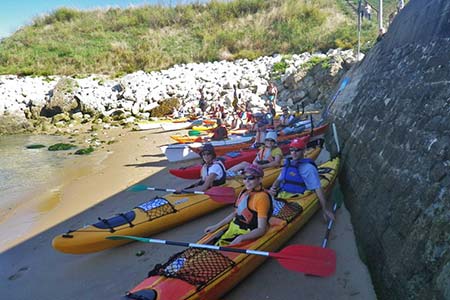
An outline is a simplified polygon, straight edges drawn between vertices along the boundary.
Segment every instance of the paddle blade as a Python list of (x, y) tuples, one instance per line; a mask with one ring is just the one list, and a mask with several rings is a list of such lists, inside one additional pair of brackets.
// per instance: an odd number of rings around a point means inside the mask
[(147, 190), (147, 186), (145, 185), (135, 185), (127, 189), (127, 191), (134, 191), (136, 192), (141, 191), (145, 191)]
[(303, 245), (291, 245), (276, 253), (270, 253), (270, 257), (277, 259), (280, 264), (285, 268), (289, 270), (324, 277), (334, 274), (336, 267), (336, 255), (334, 251), (330, 249), (313, 246)]
[(120, 235), (116, 235), (114, 236), (107, 236), (106, 239), (111, 240), (132, 240), (142, 242), (148, 242), (149, 239), (148, 238), (144, 238), (133, 236), (126, 236)]
[(235, 191), (232, 187), (226, 187), (216, 186), (211, 188), (206, 191), (205, 192), (206, 195), (210, 196), (213, 201), (221, 203), (230, 203), (228, 204), (234, 203), (236, 198)]

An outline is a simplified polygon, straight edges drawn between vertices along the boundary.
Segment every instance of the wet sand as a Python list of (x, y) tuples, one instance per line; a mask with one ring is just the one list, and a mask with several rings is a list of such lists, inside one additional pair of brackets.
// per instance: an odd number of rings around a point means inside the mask
[[(8, 245), (2, 243), (0, 257), (0, 290), (2, 298), (19, 300), (32, 299), (118, 299), (127, 291), (144, 279), (147, 273), (156, 263), (160, 263), (182, 248), (161, 245), (133, 243), (101, 252), (85, 255), (70, 255), (57, 252), (51, 246), (52, 237), (67, 231), (96, 221), (98, 217), (106, 217), (125, 211), (154, 196), (154, 192), (131, 193), (124, 190), (135, 183), (161, 187), (174, 187), (187, 184), (187, 181), (173, 177), (168, 172), (169, 167), (187, 165), (191, 163), (169, 163), (159, 150), (159, 146), (170, 142), (169, 136), (175, 133), (163, 133), (152, 131), (117, 133), (119, 142), (107, 146), (102, 150), (110, 153), (99, 166), (90, 166), (88, 174), (65, 183), (58, 189), (56, 199), (51, 197), (34, 203), (26, 208), (19, 208), (14, 211), (14, 219), (27, 220), (27, 233)], [(222, 299), (376, 299), (366, 267), (359, 259), (348, 211), (343, 207), (337, 211), (337, 220), (332, 230), (329, 246), (337, 252), (337, 273), (329, 278), (319, 278), (306, 276), (286, 270), (275, 261), (268, 261)], [(224, 208), (216, 212), (154, 236), (155, 238), (195, 242), (200, 237), (205, 227), (216, 222), (230, 212), (230, 208)], [(288, 243), (321, 245), (326, 228), (319, 213)], [(13, 223), (1, 223), (1, 232), (8, 228), (14, 231)], [(135, 254), (140, 251), (146, 252), (141, 257)], [(42, 214), (35, 213), (40, 206)]]

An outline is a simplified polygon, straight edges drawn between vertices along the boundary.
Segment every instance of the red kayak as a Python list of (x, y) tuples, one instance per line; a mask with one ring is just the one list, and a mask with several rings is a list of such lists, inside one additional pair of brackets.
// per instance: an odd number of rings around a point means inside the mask
[[(252, 163), (259, 149), (251, 149), (249, 148), (238, 151), (230, 152), (223, 156), (219, 157), (222, 161), (226, 169), (228, 169), (237, 164), (243, 161), (246, 161)], [(170, 169), (169, 172), (173, 175), (180, 178), (189, 179), (200, 179), (201, 164), (196, 164), (190, 166), (174, 169)], [(278, 142), (278, 145), (282, 151), (284, 156), (289, 153), (289, 146), (290, 140)], [(323, 143), (323, 139), (318, 139), (308, 143), (308, 148), (318, 147), (322, 147)]]

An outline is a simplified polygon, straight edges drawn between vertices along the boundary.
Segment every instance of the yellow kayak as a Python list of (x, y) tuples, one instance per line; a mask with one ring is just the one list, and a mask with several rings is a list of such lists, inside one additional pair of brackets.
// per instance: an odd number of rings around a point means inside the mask
[[(188, 249), (175, 254), (166, 262), (158, 265), (149, 272), (149, 277), (127, 293), (127, 299), (179, 300), (184, 299), (219, 299), (264, 262), (267, 257), (233, 252), (217, 251), (206, 249), (186, 248)], [(279, 249), (304, 226), (320, 207), (318, 199), (314, 192), (307, 191), (303, 194), (285, 201), (273, 200), (274, 212), (269, 221), (270, 226), (267, 232), (261, 237), (255, 240), (238, 244), (232, 247), (256, 251), (275, 251)], [(318, 167), (321, 175), (321, 183), (325, 193), (329, 195), (336, 180), (339, 166), (339, 159), (337, 158)], [(214, 232), (206, 235), (197, 242), (197, 244), (212, 244), (226, 230), (227, 224)]]
[[(55, 237), (52, 242), (52, 246), (57, 250), (64, 253), (77, 254), (90, 253), (100, 251), (120, 245), (130, 241), (117, 241), (107, 240), (106, 237), (113, 235), (123, 235), (146, 236), (152, 235), (179, 225), (232, 203), (225, 203), (220, 201), (214, 200), (206, 194), (202, 195), (198, 194), (169, 194), (162, 197), (156, 197), (141, 204), (129, 211), (105, 219), (99, 218), (99, 222), (77, 229), (68, 231)], [(263, 181), (264, 187), (269, 187), (277, 177), (280, 171), (279, 167), (278, 168), (266, 169)], [(244, 186), (242, 180), (238, 177), (228, 179), (222, 187), (231, 187), (237, 196)], [(306, 156), (313, 159), (317, 158), (321, 150), (320, 148), (315, 148), (307, 152)]]

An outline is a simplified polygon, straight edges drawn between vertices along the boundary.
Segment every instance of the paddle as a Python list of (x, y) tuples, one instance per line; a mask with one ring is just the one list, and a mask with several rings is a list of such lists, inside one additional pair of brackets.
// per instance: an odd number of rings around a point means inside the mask
[(314, 246), (302, 245), (290, 245), (278, 252), (269, 252), (243, 249), (237, 248), (223, 247), (212, 245), (181, 242), (155, 239), (130, 236), (117, 235), (106, 237), (107, 239), (116, 240), (130, 239), (133, 240), (146, 243), (154, 243), (170, 245), (206, 249), (220, 251), (240, 253), (263, 256), (274, 258), (285, 268), (292, 271), (306, 273), (324, 277), (332, 275), (335, 271), (336, 265), (336, 256), (334, 251), (330, 249), (326, 249)]
[(326, 108), (322, 115), (321, 120), (319, 123), (320, 124), (327, 118), (329, 111), (332, 106), (336, 100), (338, 96), (344, 89), (350, 80), (350, 78), (346, 77), (345, 77), (342, 82), (338, 90), (333, 97), (329, 104)]
[[(190, 191), (182, 190), (181, 193), (206, 195), (210, 197), (214, 201), (220, 203), (230, 203), (228, 204), (234, 203), (236, 198), (234, 189), (230, 187), (215, 186), (205, 191)], [(134, 185), (127, 190), (136, 192), (141, 191), (148, 191), (146, 190), (155, 191), (163, 191), (175, 193), (178, 190), (174, 189), (167, 189), (163, 188), (151, 187), (144, 185)]]

